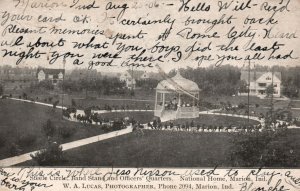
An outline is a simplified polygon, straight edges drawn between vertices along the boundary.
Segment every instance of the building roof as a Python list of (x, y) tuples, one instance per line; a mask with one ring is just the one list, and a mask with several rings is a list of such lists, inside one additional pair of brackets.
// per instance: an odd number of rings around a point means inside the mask
[(63, 73), (64, 75), (65, 71), (64, 69), (57, 69), (43, 68), (38, 68), (37, 71), (38, 74), (42, 69), (44, 73), (47, 74), (54, 75), (58, 75), (59, 73)]
[(143, 73), (144, 75), (144, 72), (140, 70), (127, 70), (127, 72), (130, 76), (131, 77), (135, 79), (140, 79), (142, 75)]
[[(254, 71), (250, 71), (250, 82), (253, 82), (260, 78), (261, 76), (269, 72), (262, 72)], [(241, 71), (241, 75), (240, 79), (248, 83), (248, 80), (249, 76), (248, 71)], [(274, 72), (274, 76), (276, 76), (280, 81), (281, 79), (281, 72)]]
[(177, 72), (177, 73), (173, 78), (159, 82), (156, 89), (159, 90), (170, 90), (174, 91), (178, 90), (178, 87), (181, 88), (186, 91), (191, 92), (196, 92), (201, 91), (196, 83), (181, 76), (179, 72)]

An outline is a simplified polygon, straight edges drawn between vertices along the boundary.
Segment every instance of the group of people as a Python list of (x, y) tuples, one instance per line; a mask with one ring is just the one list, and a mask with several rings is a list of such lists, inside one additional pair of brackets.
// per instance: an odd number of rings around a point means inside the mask
[[(178, 107), (190, 107), (197, 106), (197, 104), (194, 104), (186, 102), (178, 103), (176, 98), (172, 98), (174, 99), (172, 100), (167, 101), (164, 105), (164, 108), (167, 110), (177, 110)], [(162, 106), (163, 106), (163, 102), (160, 102), (159, 105)]]
[[(230, 125), (226, 126), (220, 125), (211, 125), (199, 124), (195, 124), (193, 120), (189, 122), (181, 123), (175, 123), (172, 121), (163, 123), (158, 119), (148, 123), (146, 126), (147, 129), (158, 130), (171, 130), (182, 131), (203, 132), (234, 132), (243, 131), (247, 132), (260, 131), (266, 127), (261, 124), (255, 125)], [(289, 125), (289, 123), (284, 122), (282, 123), (278, 122), (270, 127), (272, 130), (279, 129), (286, 129)]]
[[(117, 105), (104, 104), (103, 107), (97, 106), (92, 106), (90, 107), (91, 109), (96, 111), (103, 110), (111, 112), (112, 111), (120, 110), (126, 112), (124, 111), (132, 110), (136, 110), (137, 107), (131, 106), (127, 104)], [(140, 107), (139, 109), (142, 110), (150, 110), (150, 104), (146, 103), (145, 105)]]

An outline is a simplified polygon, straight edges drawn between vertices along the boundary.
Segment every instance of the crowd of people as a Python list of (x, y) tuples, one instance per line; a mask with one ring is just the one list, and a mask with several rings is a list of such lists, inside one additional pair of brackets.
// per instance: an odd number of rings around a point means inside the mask
[[(266, 126), (261, 124), (255, 125), (230, 125), (226, 126), (220, 125), (216, 125), (196, 124), (191, 118), (191, 122), (180, 123), (176, 123), (172, 121), (166, 122), (161, 122), (159, 118), (158, 120), (154, 120), (146, 125), (144, 127), (148, 129), (157, 130), (167, 130), (182, 131), (203, 132), (234, 132), (243, 131), (247, 132), (260, 131), (267, 128)], [(276, 121), (270, 125), (268, 129), (274, 130), (279, 129), (286, 129), (290, 124), (286, 122), (282, 122)]]

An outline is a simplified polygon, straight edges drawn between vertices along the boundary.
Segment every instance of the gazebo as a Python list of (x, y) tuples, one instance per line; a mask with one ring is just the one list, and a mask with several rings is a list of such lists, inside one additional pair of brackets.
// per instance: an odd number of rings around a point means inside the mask
[(172, 78), (167, 79), (159, 82), (156, 88), (155, 108), (154, 113), (155, 117), (160, 117), (161, 121), (166, 121), (174, 119), (183, 118), (195, 118), (199, 116), (198, 102), (199, 98), (199, 93), (200, 89), (196, 83), (181, 76), (178, 70), (176, 75)]

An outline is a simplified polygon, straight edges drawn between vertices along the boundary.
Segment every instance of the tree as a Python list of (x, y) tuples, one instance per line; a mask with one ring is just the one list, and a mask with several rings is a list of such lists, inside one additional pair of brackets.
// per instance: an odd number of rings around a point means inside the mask
[(275, 90), (273, 85), (272, 84), (268, 86), (267, 85), (266, 91), (267, 97), (271, 97), (269, 96), (275, 93), (274, 92)]
[(296, 86), (292, 84), (286, 84), (283, 89), (283, 94), (290, 98), (297, 98), (299, 93), (298, 90), (297, 86)]
[(1, 83), (0, 85), (0, 96), (3, 95), (4, 89), (3, 85)]
[(75, 107), (76, 109), (77, 105), (74, 99), (71, 100), (72, 107)]
[(43, 166), (50, 166), (61, 165), (65, 160), (65, 158), (63, 154), (62, 147), (58, 144), (56, 142), (52, 142), (47, 144), (46, 148), (42, 150), (37, 152), (37, 153), (29, 155), (31, 156), (31, 157), (38, 165)]
[(248, 93), (248, 91), (247, 82), (243, 80), (241, 82), (240, 80), (238, 85), (239, 93)]
[(43, 131), (47, 137), (52, 137), (54, 134), (56, 130), (55, 126), (54, 125), (50, 119), (48, 119), (46, 123), (43, 127)]

